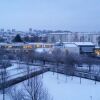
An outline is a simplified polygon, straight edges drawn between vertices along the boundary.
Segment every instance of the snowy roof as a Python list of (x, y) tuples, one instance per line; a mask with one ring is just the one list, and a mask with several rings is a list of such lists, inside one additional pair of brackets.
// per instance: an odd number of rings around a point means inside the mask
[(100, 49), (100, 47), (98, 46), (94, 47), (97, 49)]
[(43, 45), (54, 45), (51, 43), (25, 43), (21, 42), (23, 43), (0, 43), (1, 47), (3, 45), (4, 46), (8, 45), (17, 46), (30, 45), (36, 45), (34, 44)]
[(96, 46), (91, 42), (73, 42), (78, 46)]
[(100, 35), (100, 32), (73, 32), (69, 31), (67, 32), (62, 32), (54, 33), (56, 32), (52, 33), (48, 33), (51, 35), (58, 35), (62, 34), (60, 35), (69, 34), (73, 34), (73, 35), (77, 33), (77, 34), (81, 35), (85, 34), (83, 35)]
[[(65, 47), (71, 47), (84, 46), (96, 46), (91, 42), (64, 42), (61, 44)], [(56, 42), (57, 45), (59, 42)], [(60, 45), (59, 44), (59, 46), (60, 46)]]
[(47, 52), (51, 49), (49, 48), (38, 48), (34, 50), (37, 50), (35, 51), (40, 53), (43, 52)]
[(7, 43), (0, 43), (0, 45), (7, 45)]
[(39, 42), (35, 42), (33, 43), (26, 43), (29, 44), (34, 44), (32, 45), (37, 44), (43, 44), (41, 45), (45, 44), (44, 45), (48, 44), (53, 45), (53, 43), (47, 43)]
[(64, 47), (78, 47), (73, 43), (66, 43), (65, 42)]
[(70, 33), (71, 34), (73, 33), (71, 32), (64, 32), (60, 33), (50, 33), (47, 35), (65, 35)]

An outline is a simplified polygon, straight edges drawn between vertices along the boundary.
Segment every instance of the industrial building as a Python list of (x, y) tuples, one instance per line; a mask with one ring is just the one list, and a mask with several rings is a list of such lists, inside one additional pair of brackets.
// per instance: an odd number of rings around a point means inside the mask
[(95, 45), (93, 43), (89, 42), (62, 42), (64, 43), (57, 42), (56, 44), (55, 42), (55, 46), (54, 44), (55, 48), (62, 48), (66, 50), (68, 50), (69, 53), (74, 53), (79, 55), (80, 54), (85, 54), (89, 55), (90, 54), (94, 54), (95, 52)]

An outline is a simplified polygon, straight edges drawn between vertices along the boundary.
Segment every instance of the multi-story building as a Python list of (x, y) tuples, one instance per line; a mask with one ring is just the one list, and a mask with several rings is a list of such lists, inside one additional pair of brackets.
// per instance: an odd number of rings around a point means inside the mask
[(91, 42), (95, 44), (96, 45), (98, 45), (98, 37), (100, 37), (100, 33), (99, 32), (97, 33), (81, 32), (66, 32), (64, 33), (52, 33), (48, 34), (48, 42), (51, 43), (62, 41), (63, 42)]

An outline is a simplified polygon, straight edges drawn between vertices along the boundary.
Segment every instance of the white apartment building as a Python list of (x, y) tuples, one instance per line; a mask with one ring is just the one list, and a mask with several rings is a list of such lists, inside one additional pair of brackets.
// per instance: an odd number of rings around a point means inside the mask
[(93, 32), (95, 33), (83, 32), (67, 32), (63, 33), (52, 33), (48, 34), (48, 42), (51, 43), (60, 42), (58, 41), (65, 42), (91, 42), (95, 44), (96, 45), (98, 45), (98, 37), (100, 37), (100, 33), (98, 32), (99, 33)]

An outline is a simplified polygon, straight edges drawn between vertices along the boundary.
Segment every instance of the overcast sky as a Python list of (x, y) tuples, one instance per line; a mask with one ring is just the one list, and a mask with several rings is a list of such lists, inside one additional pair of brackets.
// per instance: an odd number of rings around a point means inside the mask
[(0, 28), (10, 29), (8, 28), (14, 28), (18, 30), (26, 30), (31, 27), (34, 29), (48, 29), (57, 30), (62, 29), (62, 30), (81, 31), (100, 31), (100, 0), (0, 0)]

